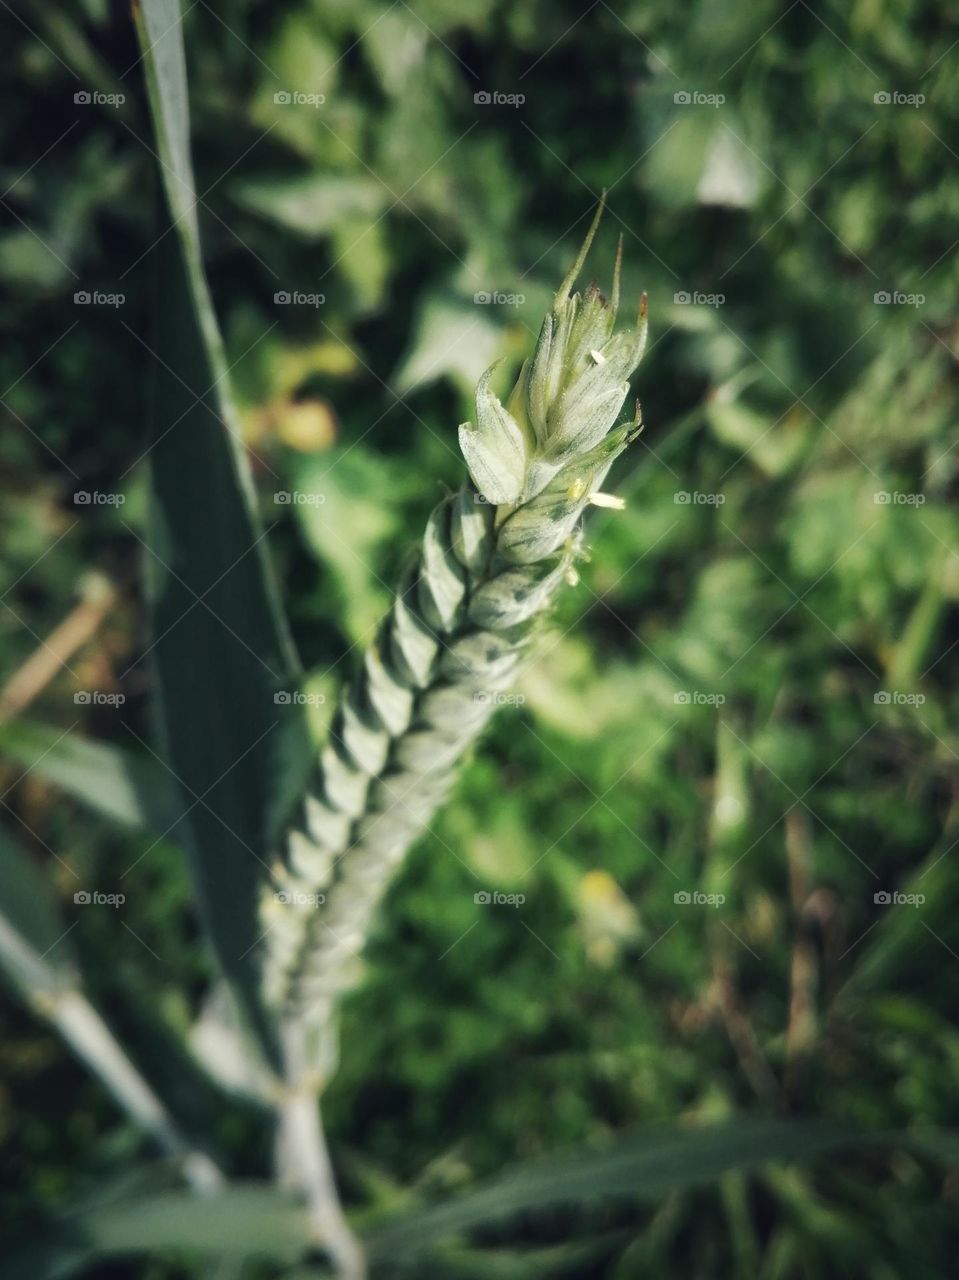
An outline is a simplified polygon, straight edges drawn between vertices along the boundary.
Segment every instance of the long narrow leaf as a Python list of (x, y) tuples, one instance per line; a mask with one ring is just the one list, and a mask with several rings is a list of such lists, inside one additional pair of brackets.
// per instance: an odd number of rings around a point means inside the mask
[(956, 1139), (947, 1133), (939, 1143), (930, 1137), (901, 1134), (866, 1135), (831, 1123), (743, 1117), (731, 1122), (700, 1128), (664, 1128), (621, 1139), (605, 1148), (530, 1161), (451, 1202), (401, 1216), (393, 1223), (373, 1230), (368, 1238), (371, 1255), (378, 1257), (414, 1252), (450, 1235), (486, 1224), (506, 1221), (517, 1214), (547, 1206), (588, 1203), (614, 1197), (658, 1198), (669, 1192), (702, 1185), (732, 1170), (750, 1168), (769, 1162), (805, 1162), (846, 1149), (879, 1145), (905, 1145), (952, 1158)]
[(151, 512), (147, 558), (154, 638), (152, 648), (167, 759), (178, 781), (186, 816), (186, 836), (207, 927), (227, 979), (269, 1059), (277, 1059), (270, 1021), (260, 1000), (257, 901), (265, 872), (273, 857), (280, 792), (294, 741), (307, 743), (300, 705), (282, 695), (292, 690), (297, 667), (253, 506), (249, 468), (231, 406), (222, 344), (202, 267), (195, 192), (189, 150), (189, 116), (179, 0), (142, 0), (138, 22), (160, 167), (175, 234), (163, 235), (155, 250), (159, 269), (159, 315), (155, 346), (154, 430), (150, 448)]
[[(199, 1186), (217, 1185), (220, 1176), (211, 1162), (180, 1135), (171, 1110), (153, 1088), (156, 1062), (148, 1063), (146, 1074), (119, 1043), (108, 1024), (83, 993), (70, 935), (73, 926), (65, 925), (46, 882), (25, 851), (0, 828), (0, 966), (24, 1001), (52, 1024), (81, 1060), (97, 1075), (122, 1108), (170, 1154), (186, 1158), (187, 1173)], [(167, 1060), (159, 1026), (153, 1039)], [(195, 1070), (185, 1082), (196, 1085)]]
[(98, 814), (122, 826), (175, 837), (174, 827), (179, 816), (177, 801), (170, 778), (161, 765), (145, 754), (125, 750), (111, 743), (99, 742), (43, 724), (20, 721), (0, 724), (0, 752), (22, 764), (26, 770), (48, 780)]
[(33, 1241), (4, 1260), (4, 1276), (36, 1280), (55, 1280), (75, 1274), (96, 1258), (149, 1253), (167, 1254), (182, 1250), (216, 1256), (263, 1257), (292, 1260), (304, 1253), (311, 1240), (306, 1212), (282, 1192), (265, 1185), (230, 1186), (214, 1194), (198, 1197), (169, 1190), (92, 1207), (49, 1228), (44, 1242)]
[(48, 886), (26, 852), (0, 828), (0, 967), (29, 1002), (46, 999), (72, 982), (75, 971), (75, 960), (68, 936), (69, 929), (62, 923)]
[[(446, 1205), (400, 1214), (393, 1223), (366, 1234), (372, 1261), (407, 1258), (447, 1237), (486, 1224), (505, 1222), (519, 1213), (560, 1204), (581, 1204), (628, 1196), (653, 1201), (671, 1192), (705, 1184), (730, 1171), (775, 1162), (806, 1162), (844, 1150), (905, 1148), (930, 1158), (953, 1162), (959, 1155), (959, 1140), (950, 1130), (866, 1134), (824, 1122), (745, 1117), (704, 1128), (666, 1128), (622, 1139), (602, 1150), (585, 1150), (529, 1162)], [(286, 1260), (301, 1256), (313, 1243), (306, 1211), (275, 1188), (256, 1184), (234, 1184), (199, 1200), (184, 1192), (168, 1191), (89, 1208), (46, 1228), (47, 1250), (32, 1248), (10, 1259), (9, 1274), (47, 1280), (70, 1275), (82, 1264), (98, 1257), (188, 1249), (212, 1255), (250, 1254)]]

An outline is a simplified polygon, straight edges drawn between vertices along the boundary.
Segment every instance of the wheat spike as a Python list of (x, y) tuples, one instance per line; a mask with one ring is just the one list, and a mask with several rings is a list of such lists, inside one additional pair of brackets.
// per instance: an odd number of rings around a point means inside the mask
[(264, 902), (264, 925), (268, 928), (267, 997), (289, 1011), (324, 1016), (351, 982), (377, 905), (401, 858), (426, 827), (456, 778), (460, 761), (495, 709), (495, 695), (511, 685), (539, 622), (572, 572), (581, 544), (580, 521), (612, 464), (638, 429), (638, 419), (616, 426), (646, 342), (646, 302), (644, 294), (636, 327), (615, 333), (619, 264), (611, 305), (595, 286), (571, 294), (596, 228), (600, 209), (581, 252), (546, 317), (536, 345), (504, 405), (491, 390), (491, 370), (479, 381), (475, 422), (461, 425), (458, 438), (471, 478), (457, 494), (441, 501), (430, 516), (418, 555), (402, 582), (376, 642), (341, 700), (321, 762), (319, 786), (305, 804)]

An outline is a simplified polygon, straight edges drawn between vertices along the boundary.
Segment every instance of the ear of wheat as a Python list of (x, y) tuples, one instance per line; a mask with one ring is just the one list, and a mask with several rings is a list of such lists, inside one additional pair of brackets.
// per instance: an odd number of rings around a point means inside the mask
[(460, 760), (483, 727), (530, 650), (530, 641), (564, 581), (575, 581), (575, 563), (581, 547), (580, 519), (587, 505), (622, 505), (599, 490), (611, 464), (640, 429), (638, 404), (633, 421), (616, 426), (646, 340), (646, 300), (643, 294), (637, 327), (615, 333), (622, 247), (620, 242), (609, 301), (592, 284), (582, 294), (571, 290), (585, 262), (602, 210), (600, 206), (583, 246), (546, 316), (536, 345), (504, 405), (491, 390), (491, 370), (481, 380), (476, 393), (476, 422), (461, 425), (458, 437), (471, 480), (432, 511), (416, 560), (407, 570), (375, 644), (340, 702), (321, 761), (319, 787), (308, 797), (263, 905), (269, 945), (264, 978), (270, 1003), (323, 1024), (339, 994), (352, 983), (374, 910), (403, 855), (427, 826), (455, 779)]

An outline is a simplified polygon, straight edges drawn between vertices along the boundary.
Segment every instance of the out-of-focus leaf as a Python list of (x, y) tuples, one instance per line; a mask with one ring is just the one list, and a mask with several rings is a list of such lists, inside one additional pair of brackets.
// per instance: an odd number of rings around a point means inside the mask
[(209, 1120), (205, 1108), (212, 1100), (206, 1081), (163, 1018), (154, 1017), (131, 1051), (121, 1047), (110, 1026), (81, 990), (79, 970), (69, 936), (73, 926), (64, 924), (46, 881), (26, 852), (0, 829), (0, 964), (28, 1005), (49, 1020), (82, 1061), (97, 1075), (120, 1106), (167, 1151), (182, 1152), (186, 1146), (177, 1133), (173, 1116), (180, 1115), (190, 1124), (194, 1142)]
[(236, 1023), (235, 1006), (220, 983), (212, 987), (190, 1032), (190, 1042), (197, 1059), (222, 1088), (231, 1093), (246, 1096), (261, 1104), (265, 1102), (272, 1106), (274, 1100), (269, 1076), (260, 1069), (259, 1063), (246, 1052), (242, 1030)]
[(16, 985), (28, 999), (53, 992), (71, 980), (74, 970), (73, 954), (48, 886), (26, 852), (0, 828), (0, 963)]
[(404, 91), (413, 76), (421, 70), (429, 42), (429, 30), (413, 12), (399, 6), (383, 11), (377, 20), (364, 30), (361, 40), (361, 45), (375, 72), (381, 88), (394, 97)]
[(467, 394), (472, 394), (478, 380), (502, 352), (505, 340), (504, 331), (487, 319), (489, 307), (484, 305), (471, 306), (445, 301), (430, 301), (420, 316), (418, 327), (410, 349), (394, 376), (394, 384), (401, 395), (415, 388), (448, 374)]
[(252, 484), (229, 396), (223, 346), (202, 266), (190, 155), (185, 62), (178, 0), (145, 0), (136, 14), (163, 180), (177, 234), (163, 236), (156, 250), (162, 267), (155, 368), (154, 427), (150, 454), (152, 497), (147, 563), (155, 640), (152, 649), (167, 756), (188, 814), (185, 827), (206, 924), (222, 967), (267, 1055), (276, 1058), (270, 1020), (261, 1002), (256, 943), (261, 934), (257, 916), (260, 891), (274, 848), (278, 824), (277, 790), (287, 771), (291, 740), (306, 742), (301, 711), (293, 699), (277, 704), (273, 695), (292, 688), (297, 667), (252, 502)]
[(75, 1216), (47, 1226), (45, 1245), (30, 1244), (4, 1261), (4, 1275), (35, 1280), (55, 1280), (72, 1275), (97, 1258), (188, 1250), (215, 1257), (242, 1256), (294, 1260), (311, 1244), (306, 1212), (287, 1196), (269, 1185), (233, 1185), (215, 1194), (198, 1197), (187, 1192), (170, 1191), (94, 1206)]
[(742, 450), (752, 463), (770, 477), (779, 477), (789, 472), (801, 458), (810, 441), (812, 421), (798, 404), (787, 413), (758, 411), (741, 398), (726, 397), (721, 390), (707, 405), (707, 417), (716, 437), (731, 448)]
[(707, 146), (703, 170), (695, 193), (701, 203), (719, 205), (734, 208), (749, 208), (755, 204), (762, 187), (762, 172), (758, 161), (741, 140), (727, 127), (721, 125), (716, 128)]
[(600, 1265), (600, 1260), (621, 1237), (621, 1233), (612, 1233), (606, 1237), (582, 1243), (529, 1249), (468, 1249), (458, 1246), (446, 1246), (425, 1258), (417, 1258), (408, 1269), (401, 1272), (402, 1277), (420, 1277), (429, 1267), (429, 1274), (437, 1280), (546, 1280), (550, 1277), (594, 1275)]
[[(582, 1151), (572, 1155), (540, 1159), (516, 1167), (478, 1189), (446, 1204), (415, 1212), (370, 1233), (370, 1249), (380, 1257), (419, 1249), (440, 1238), (491, 1222), (499, 1222), (536, 1208), (614, 1197), (658, 1198), (673, 1190), (702, 1185), (731, 1170), (754, 1167), (770, 1161), (805, 1161), (863, 1144), (894, 1141), (890, 1136), (863, 1135), (827, 1122), (742, 1118), (728, 1123), (702, 1128), (661, 1129), (620, 1140), (604, 1149)], [(929, 1139), (922, 1139), (924, 1149), (930, 1149)]]
[(644, 167), (645, 180), (656, 192), (665, 205), (685, 205), (694, 202), (697, 185), (700, 180), (708, 147), (715, 125), (711, 112), (687, 111), (679, 114), (674, 112), (665, 128), (661, 130), (662, 139), (658, 146), (652, 150)]
[(377, 568), (382, 562), (382, 548), (398, 527), (403, 482), (397, 483), (397, 471), (383, 458), (359, 445), (333, 451), (298, 456), (291, 460), (291, 481), (299, 492), (310, 496), (314, 501), (298, 503), (294, 509), (304, 537), (314, 553), (332, 573), (337, 584), (345, 627), (351, 640), (359, 641), (368, 636), (383, 614), (389, 593), (384, 583), (378, 580)]
[(45, 778), (99, 814), (124, 826), (172, 835), (179, 813), (170, 777), (158, 763), (142, 753), (125, 750), (111, 743), (98, 742), (42, 724), (27, 722), (0, 723), (0, 751), (25, 766), (26, 770)]
[(129, 1253), (184, 1248), (219, 1254), (241, 1253), (254, 1256), (295, 1257), (310, 1242), (310, 1231), (305, 1210), (288, 1196), (269, 1185), (233, 1186), (217, 1194), (199, 1198), (183, 1192), (168, 1192), (123, 1207), (117, 1206), (88, 1222), (87, 1229), (99, 1253)]
[(320, 122), (332, 112), (335, 120), (337, 87), (342, 61), (335, 46), (329, 40), (321, 22), (308, 10), (294, 7), (287, 15), (278, 10), (268, 38), (262, 32), (256, 39), (258, 60), (266, 73), (248, 107), (251, 122), (259, 129), (273, 133), (275, 138), (309, 159), (315, 159), (327, 133)]
[(68, 269), (44, 245), (36, 236), (23, 228), (15, 227), (0, 236), (0, 278), (11, 287), (33, 286), (46, 289), (59, 285), (68, 274)]
[(391, 265), (386, 229), (381, 214), (352, 217), (339, 223), (332, 231), (332, 246), (338, 272), (351, 289), (358, 311), (375, 310), (383, 300)]
[(325, 176), (318, 175), (286, 180), (251, 180), (235, 187), (235, 196), (240, 204), (310, 238), (317, 238), (344, 224), (352, 223), (354, 219), (367, 220), (377, 218), (389, 200), (389, 192), (372, 178)]
[[(50, 1222), (48, 1231), (31, 1230), (27, 1238), (13, 1237), (3, 1259), (4, 1280), (36, 1280), (37, 1276), (49, 1280), (60, 1280), (74, 1274), (92, 1259), (89, 1249), (68, 1238), (69, 1232)], [(96, 1190), (76, 1205), (73, 1217), (89, 1212), (105, 1212), (112, 1205), (169, 1191), (177, 1185), (177, 1172), (172, 1166), (154, 1161), (148, 1164), (128, 1166), (119, 1174), (104, 1173), (98, 1180)]]

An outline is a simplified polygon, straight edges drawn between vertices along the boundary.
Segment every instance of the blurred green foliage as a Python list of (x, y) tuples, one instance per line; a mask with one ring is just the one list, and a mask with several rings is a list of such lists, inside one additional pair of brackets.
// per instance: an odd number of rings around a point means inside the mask
[[(576, 5), (316, 0), (274, 5), (194, 5), (185, 16), (204, 248), (270, 536), (311, 687), (331, 701), (440, 489), (463, 473), (454, 442), (477, 376), (495, 359), (520, 360), (603, 187), (610, 206), (593, 267), (602, 283), (622, 232), (626, 305), (649, 290), (653, 338), (638, 381), (648, 429), (609, 482), (630, 504), (591, 521), (591, 553), (514, 705), (505, 706), (452, 802), (402, 870), (369, 953), (369, 979), (344, 1011), (341, 1066), (326, 1107), (350, 1195), (365, 1207), (463, 1185), (510, 1162), (600, 1133), (688, 1113), (717, 1118), (751, 1104), (886, 1128), (954, 1122), (959, 1060), (956, 888), (959, 539), (956, 517), (956, 222), (959, 200), (955, 13), (929, 3)], [(3, 409), (0, 616), (5, 676), (16, 672), (71, 609), (92, 566), (112, 578), (121, 602), (34, 700), (36, 717), (138, 750), (151, 734), (149, 665), (140, 609), (143, 426), (150, 398), (157, 189), (133, 33), (123, 7), (91, 0), (3, 14), (8, 66), (0, 253)], [(527, 1245), (598, 1239), (589, 1263), (557, 1253), (530, 1274), (811, 1276), (945, 1275), (956, 1189), (908, 1156), (743, 1179), (636, 1214), (590, 1211), (530, 1222)], [(102, 1002), (136, 1036), (135, 993), (148, 991), (171, 1026), (188, 1027), (209, 971), (197, 941), (182, 859), (168, 843), (114, 832), (16, 763), (3, 766), (3, 810), (70, 902), (74, 881), (59, 859), (106, 891), (148, 849), (128, 887), (127, 936), (94, 912), (78, 913), (74, 935)], [(95, 1184), (137, 1140), (49, 1034), (5, 1002), (0, 1127), (9, 1211), (34, 1212)], [(216, 1121), (237, 1170), (256, 1173), (266, 1144), (253, 1118)], [(123, 691), (123, 708), (74, 706), (73, 692), (90, 687)], [(123, 492), (123, 506), (75, 505), (75, 492)], [(525, 895), (521, 907), (476, 905), (479, 890)], [(276, 504), (278, 490), (322, 492), (322, 505)], [(124, 294), (120, 306), (76, 304), (78, 291)], [(922, 906), (876, 904), (875, 893), (923, 893)], [(720, 907), (673, 900), (692, 891), (725, 897)], [(75, 101), (75, 93), (126, 95), (122, 105)], [(322, 304), (276, 303), (282, 293), (323, 295)], [(466, 1257), (447, 1259), (450, 1275), (473, 1275)]]

